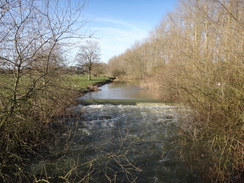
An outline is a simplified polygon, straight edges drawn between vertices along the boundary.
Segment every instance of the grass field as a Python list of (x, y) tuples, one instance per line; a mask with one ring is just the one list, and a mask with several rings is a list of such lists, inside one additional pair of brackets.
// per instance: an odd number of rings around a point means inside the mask
[(101, 83), (105, 82), (110, 79), (110, 77), (104, 76), (92, 77), (92, 79), (91, 80), (87, 80), (87, 75), (79, 75), (76, 74), (72, 75), (65, 75), (64, 78), (65, 78), (64, 82), (65, 86), (70, 87), (71, 87), (71, 89), (79, 90), (83, 90), (87, 88), (87, 86), (96, 84), (97, 83)]
[[(64, 74), (66, 75), (61, 75), (63, 84), (62, 84), (65, 88), (75, 90), (84, 90), (88, 87), (86, 86), (93, 85), (99, 83), (103, 83), (110, 79), (110, 77), (104, 76), (100, 76), (94, 77), (93, 76), (91, 80), (87, 80), (87, 75), (69, 74), (70, 75)], [(13, 89), (14, 79), (14, 78), (12, 74), (0, 74), (0, 93), (2, 96), (7, 95), (8, 91), (9, 93), (12, 87)], [(29, 77), (25, 77), (27, 76), (21, 78), (21, 85), (24, 86), (28, 83), (30, 82)]]

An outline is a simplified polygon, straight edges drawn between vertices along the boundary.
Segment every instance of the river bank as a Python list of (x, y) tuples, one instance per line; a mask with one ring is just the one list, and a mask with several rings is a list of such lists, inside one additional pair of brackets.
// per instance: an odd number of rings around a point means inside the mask
[(108, 77), (108, 79), (105, 79), (100, 81), (96, 81), (93, 83), (87, 86), (87, 87), (80, 90), (82, 95), (83, 95), (89, 92), (97, 91), (101, 90), (98, 88), (106, 84), (108, 84), (114, 81), (116, 79), (112, 77)]
[[(46, 179), (30, 172), (29, 166), (35, 161), (41, 159), (50, 159), (65, 151), (56, 152), (58, 151), (53, 151), (54, 147), (58, 144), (65, 149), (69, 146), (70, 140), (77, 130), (66, 124), (67, 120), (73, 119), (72, 113), (66, 109), (77, 104), (75, 99), (83, 94), (91, 91), (91, 89), (87, 88), (90, 85), (99, 86), (107, 83), (112, 82), (113, 78), (103, 76), (95, 77), (90, 81), (88, 81), (85, 75), (57, 73), (51, 73), (53, 74), (44, 78), (33, 75), (27, 74), (21, 77), (20, 80), (15, 80), (14, 74), (0, 74), (0, 86), (2, 86), (0, 90), (0, 140), (0, 163), (0, 182), (44, 182), (40, 180)], [(11, 89), (18, 81), (18, 89), (15, 93)], [(12, 96), (16, 96), (14, 102)], [(70, 134), (67, 136), (63, 135), (65, 134)]]

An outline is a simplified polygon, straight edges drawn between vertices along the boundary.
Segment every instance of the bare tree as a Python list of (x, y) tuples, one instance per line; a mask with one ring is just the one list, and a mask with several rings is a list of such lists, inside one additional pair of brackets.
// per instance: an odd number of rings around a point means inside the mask
[(87, 40), (85, 43), (85, 45), (82, 45), (76, 56), (76, 58), (78, 62), (83, 68), (87, 68), (88, 74), (88, 80), (91, 80), (91, 77), (93, 66), (100, 61), (100, 48), (99, 43), (95, 41)]
[[(0, 136), (0, 150), (1, 167), (5, 167), (4, 171), (0, 167), (0, 182), (11, 182), (16, 181), (22, 182), (28, 181), (21, 178), (25, 177), (22, 170), (31, 157), (38, 155), (39, 156), (44, 149), (50, 148), (50, 144), (57, 140), (50, 126), (46, 123), (54, 122), (53, 117), (62, 115), (66, 107), (70, 105), (73, 100), (71, 96), (74, 93), (67, 95), (67, 89), (62, 79), (63, 77), (60, 67), (63, 63), (63, 50), (67, 49), (67, 42), (74, 38), (82, 39), (84, 36), (80, 33), (87, 20), (81, 17), (81, 14), (85, 5), (84, 1), (75, 1), (67, 0), (63, 1), (57, 0), (0, 0), (0, 68), (11, 70), (10, 74), (1, 74), (0, 77), (0, 127), (1, 131)], [(16, 168), (12, 168), (14, 163)], [(10, 176), (9, 172), (12, 172)]]
[[(125, 63), (126, 77), (134, 77), (139, 74), (144, 77), (148, 75), (157, 80), (157, 85), (163, 88), (160, 92), (167, 98), (185, 102), (189, 105), (193, 106), (194, 110), (199, 112), (195, 119), (199, 119), (190, 124), (189, 132), (192, 133), (192, 138), (185, 150), (185, 157), (189, 158), (188, 160), (194, 159), (192, 166), (205, 173), (206, 177), (219, 182), (230, 182), (235, 181), (240, 183), (243, 179), (243, 145), (239, 145), (243, 138), (240, 129), (243, 128), (243, 114), (244, 108), (243, 104), (244, 99), (243, 95), (244, 77), (244, 50), (244, 4), (242, 0), (181, 0), (177, 11), (170, 13), (150, 36), (146, 42), (140, 45), (136, 45), (121, 55), (110, 60), (109, 65), (112, 71), (116, 71), (118, 65)], [(229, 178), (234, 176), (236, 180)], [(188, 151), (191, 146), (191, 152)]]
[(108, 67), (110, 75), (111, 75), (116, 78), (118, 77), (118, 78), (122, 75), (126, 75), (126, 65), (124, 61), (124, 55), (119, 55), (121, 56), (116, 56), (110, 59), (108, 65)]
[[(76, 33), (86, 23), (86, 19), (79, 20), (80, 16), (85, 4), (79, 4), (68, 1), (61, 2), (58, 0), (45, 0), (41, 1), (35, 0), (15, 0), (9, 1), (5, 0), (1, 0), (0, 13), (1, 13), (0, 20), (0, 67), (12, 69), (14, 81), (8, 85), (11, 86), (5, 87), (6, 93), (11, 93), (11, 98), (8, 103), (7, 111), (7, 115), (1, 123), (12, 115), (18, 105), (29, 98), (38, 91), (46, 89), (50, 86), (56, 67), (60, 65), (62, 61), (60, 52), (61, 48), (65, 43), (65, 40), (75, 38), (81, 38), (85, 36)], [(26, 78), (27, 74), (30, 79), (29, 83), (24, 89), (22, 78)]]

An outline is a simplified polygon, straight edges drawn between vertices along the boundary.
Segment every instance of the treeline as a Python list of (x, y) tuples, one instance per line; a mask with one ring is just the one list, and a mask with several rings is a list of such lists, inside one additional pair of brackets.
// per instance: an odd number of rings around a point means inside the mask
[(109, 62), (110, 71), (114, 76), (135, 78), (139, 80), (143, 86), (157, 88), (161, 93), (161, 98), (167, 101), (173, 101), (182, 102), (186, 105), (191, 106), (195, 112), (193, 120), (183, 129), (184, 133), (181, 143), (183, 147), (181, 152), (184, 160), (193, 168), (197, 169), (209, 180), (213, 182), (242, 182), (244, 178), (244, 140), (244, 57), (244, 2), (240, 0), (181, 0), (177, 10), (169, 14), (150, 34), (147, 39), (136, 43), (122, 54), (111, 59)]

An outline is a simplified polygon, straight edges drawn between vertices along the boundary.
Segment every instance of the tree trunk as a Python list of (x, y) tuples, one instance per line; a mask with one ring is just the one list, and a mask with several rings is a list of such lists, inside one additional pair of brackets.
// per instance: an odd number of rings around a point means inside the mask
[(88, 80), (91, 80), (91, 67), (89, 67), (88, 72)]

